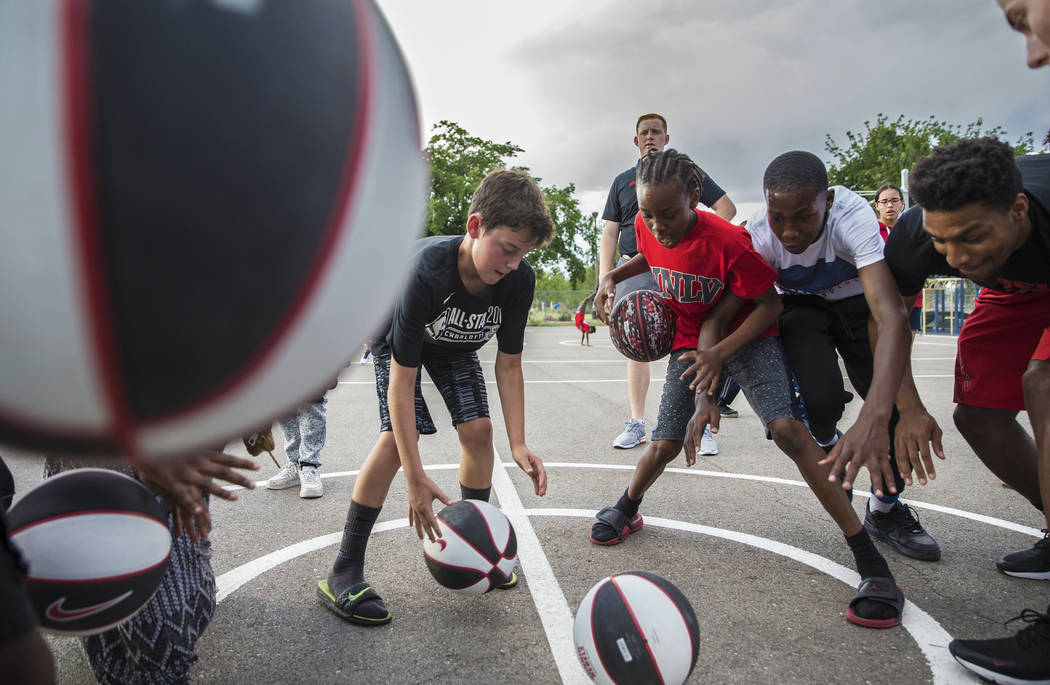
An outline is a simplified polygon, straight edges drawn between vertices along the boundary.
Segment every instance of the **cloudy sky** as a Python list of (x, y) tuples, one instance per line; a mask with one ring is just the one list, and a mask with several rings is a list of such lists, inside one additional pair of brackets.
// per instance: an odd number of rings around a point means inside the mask
[(600, 211), (613, 176), (634, 163), (633, 127), (638, 114), (654, 110), (667, 116), (672, 146), (688, 153), (716, 179), (740, 207), (739, 221), (761, 205), (760, 176), (769, 160), (788, 149), (807, 149), (830, 161), (823, 144), (827, 133), (843, 144), (847, 130), (860, 130), (880, 112), (964, 124), (983, 117), (986, 126), (1003, 125), (1012, 143), (1022, 132), (1035, 131), (1040, 142), (1050, 126), (1050, 69), (1031, 71), (1025, 66), (1022, 36), (1009, 30), (995, 0), (731, 0), (532, 0), (516, 4), (495, 0), (377, 0), (398, 38), (415, 81), (426, 139), (437, 120), (451, 119), (475, 135), (525, 148), (517, 160), (548, 184), (575, 183), (584, 211)]

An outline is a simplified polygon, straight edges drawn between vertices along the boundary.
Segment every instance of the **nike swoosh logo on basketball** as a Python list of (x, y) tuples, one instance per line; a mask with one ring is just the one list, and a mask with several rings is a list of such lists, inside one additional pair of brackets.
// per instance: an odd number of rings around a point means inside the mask
[(130, 590), (115, 598), (102, 603), (91, 606), (78, 609), (68, 610), (63, 607), (67, 597), (64, 596), (50, 604), (46, 610), (45, 614), (49, 619), (61, 622), (70, 621), (90, 616), (101, 612), (113, 607), (129, 597), (134, 592)]

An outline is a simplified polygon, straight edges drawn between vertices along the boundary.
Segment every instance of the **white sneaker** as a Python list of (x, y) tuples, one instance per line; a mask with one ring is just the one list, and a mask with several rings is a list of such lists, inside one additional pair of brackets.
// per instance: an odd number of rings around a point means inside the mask
[(266, 487), (273, 490), (278, 490), (290, 488), (300, 484), (300, 472), (297, 464), (292, 462), (287, 462), (283, 468), (274, 476), (267, 480)]
[(645, 420), (632, 419), (625, 423), (625, 430), (613, 441), (613, 448), (629, 449), (647, 441)]
[(711, 456), (719, 454), (719, 449), (709, 426), (706, 426), (701, 441), (701, 445), (699, 453), (702, 456)]
[(323, 486), (320, 474), (316, 466), (305, 466), (300, 469), (301, 484), (300, 493), (300, 498), (320, 498), (323, 494)]

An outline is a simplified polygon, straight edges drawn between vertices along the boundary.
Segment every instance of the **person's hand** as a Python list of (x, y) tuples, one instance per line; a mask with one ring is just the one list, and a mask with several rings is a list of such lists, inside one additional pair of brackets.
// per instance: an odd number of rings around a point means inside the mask
[(713, 434), (719, 431), (720, 414), (717, 403), (710, 401), (706, 394), (702, 393), (696, 396), (696, 408), (686, 427), (685, 448), (686, 467), (690, 467), (695, 464), (697, 455), (700, 449), (704, 428), (709, 425)]
[[(702, 393), (706, 391), (707, 395), (713, 397), (718, 387), (722, 365), (722, 359), (718, 354), (710, 350), (688, 350), (680, 355), (678, 361), (684, 361), (688, 359), (693, 360), (691, 365), (681, 374), (680, 379), (683, 383), (689, 382), (689, 388), (698, 393)], [(691, 382), (687, 379), (695, 374), (695, 378)]]
[[(837, 442), (828, 455), (818, 463), (822, 465), (832, 465), (828, 479), (833, 482), (841, 478), (843, 489), (850, 490), (857, 475), (862, 467), (868, 469), (872, 490), (876, 497), (885, 497), (884, 488), (890, 494), (898, 494), (889, 458), (889, 438), (888, 425), (878, 421), (862, 410), (860, 415), (854, 424)], [(840, 476), (844, 469), (846, 474)]]
[(194, 455), (139, 463), (135, 465), (144, 484), (166, 500), (172, 511), (176, 536), (186, 533), (194, 543), (205, 538), (212, 519), (203, 492), (231, 501), (238, 499), (237, 493), (224, 489), (218, 481), (222, 481), (254, 490), (254, 482), (236, 469), (258, 470), (258, 466), (252, 461), (217, 451), (207, 451)]
[(533, 481), (534, 489), (536, 495), (541, 496), (545, 494), (547, 486), (547, 477), (544, 465), (541, 459), (532, 452), (524, 444), (512, 449), (512, 456), (514, 460), (518, 465)]
[(607, 325), (609, 324), (609, 317), (613, 306), (615, 302), (615, 294), (616, 288), (615, 284), (610, 276), (607, 274), (600, 279), (597, 289), (595, 299), (595, 306), (597, 315), (600, 320)]
[(424, 536), (424, 532), (431, 542), (440, 537), (441, 533), (437, 518), (433, 511), (432, 501), (436, 499), (447, 505), (453, 504), (451, 500), (428, 476), (424, 475), (407, 483), (408, 488), (409, 510), (408, 515), (409, 525), (415, 527), (420, 541)]
[(932, 457), (934, 453), (939, 459), (944, 460), (945, 456), (942, 445), (942, 431), (934, 418), (925, 410), (906, 413), (902, 412), (895, 431), (895, 453), (899, 472), (907, 485), (913, 485), (912, 471), (918, 479), (920, 485), (924, 485), (937, 477)]

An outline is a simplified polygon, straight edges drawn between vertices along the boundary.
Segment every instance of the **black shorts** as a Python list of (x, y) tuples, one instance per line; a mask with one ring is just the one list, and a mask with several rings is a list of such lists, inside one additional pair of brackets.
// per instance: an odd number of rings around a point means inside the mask
[(13, 546), (9, 538), (9, 528), (5, 512), (0, 507), (0, 649), (22, 638), (37, 625), (37, 620), (26, 590), (26, 580), (27, 568), (20, 554)]
[[(476, 352), (472, 351), (446, 358), (423, 360), (423, 366), (441, 394), (452, 419), (453, 427), (470, 420), (489, 417), (485, 381)], [(375, 370), (380, 422), (380, 432), (392, 430), (387, 399), (391, 358), (389, 354), (375, 355), (373, 366)], [(421, 391), (421, 370), (416, 375), (415, 394), (415, 406), (416, 426), (421, 434), (436, 434), (436, 428)]]

